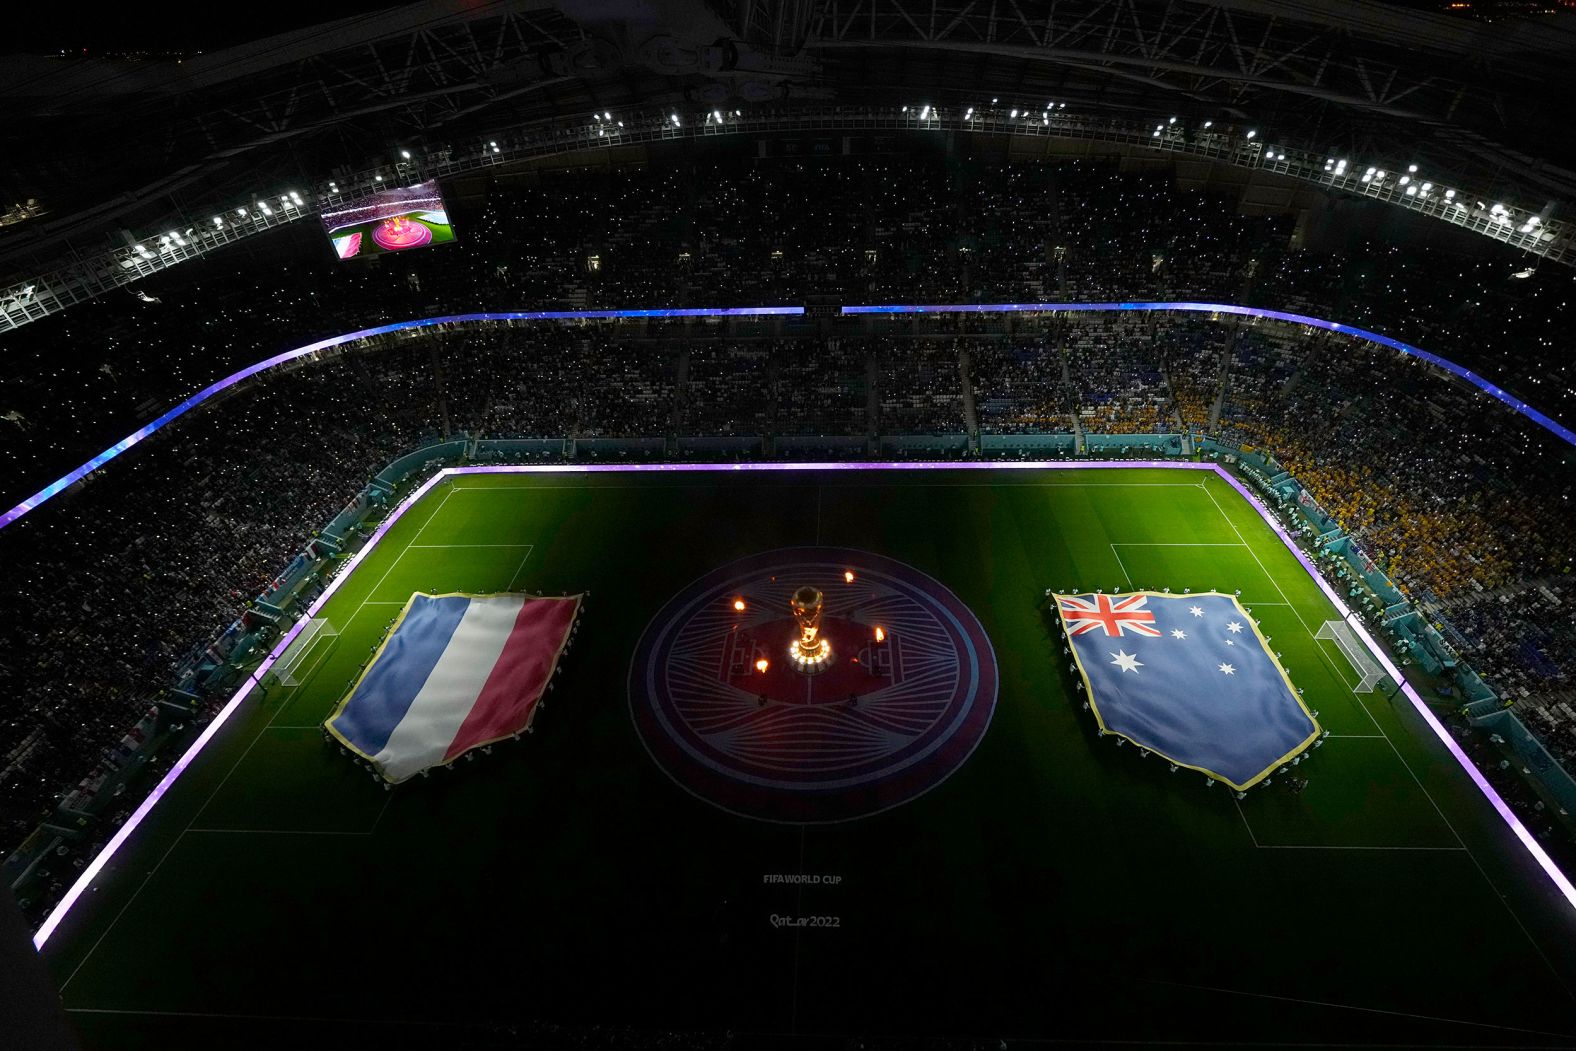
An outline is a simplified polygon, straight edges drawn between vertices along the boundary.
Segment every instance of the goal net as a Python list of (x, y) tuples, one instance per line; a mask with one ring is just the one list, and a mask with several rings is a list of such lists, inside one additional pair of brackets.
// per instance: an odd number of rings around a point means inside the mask
[(1316, 639), (1333, 641), (1360, 677), (1360, 681), (1353, 688), (1354, 693), (1370, 693), (1386, 674), (1345, 621), (1330, 620), (1323, 623), (1315, 635)]
[[(289, 648), (273, 666), (271, 670), (279, 683), (286, 686), (298, 686), (305, 673), (301, 669), (308, 655), (316, 649), (319, 642), (337, 637), (338, 632), (328, 620), (321, 618), (312, 618), (307, 622)], [(317, 665), (315, 661), (307, 670)]]

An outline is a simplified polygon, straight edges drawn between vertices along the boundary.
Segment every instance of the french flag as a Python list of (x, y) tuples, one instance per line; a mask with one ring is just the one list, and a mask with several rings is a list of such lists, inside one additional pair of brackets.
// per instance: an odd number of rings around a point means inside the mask
[(527, 730), (575, 623), (582, 597), (542, 598), (509, 594), (486, 596), (414, 594), (379, 652), (324, 725), (340, 742), (372, 763), (386, 780), (396, 784), (438, 765), (448, 764), (470, 750)]

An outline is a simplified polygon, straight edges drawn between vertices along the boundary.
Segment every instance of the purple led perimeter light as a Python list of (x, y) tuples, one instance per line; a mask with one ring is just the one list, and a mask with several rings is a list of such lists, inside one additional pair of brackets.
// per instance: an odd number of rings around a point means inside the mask
[[(6, 526), (212, 396), (264, 370), (303, 356), (363, 338), (455, 322), (601, 319), (803, 315), (803, 307), (742, 307), (569, 311), (499, 312), (453, 315), (400, 322), (336, 336), (265, 359), (212, 384), (1, 515), (0, 529)], [(1383, 345), (1438, 366), (1467, 381), (1574, 446), (1576, 433), (1462, 366), (1414, 346), (1368, 330), (1288, 312), (1226, 304), (1178, 302), (965, 304), (947, 305), (862, 305), (841, 307), (841, 314), (992, 313), (1063, 311), (1169, 311), (1231, 314), (1268, 318), (1336, 332)]]

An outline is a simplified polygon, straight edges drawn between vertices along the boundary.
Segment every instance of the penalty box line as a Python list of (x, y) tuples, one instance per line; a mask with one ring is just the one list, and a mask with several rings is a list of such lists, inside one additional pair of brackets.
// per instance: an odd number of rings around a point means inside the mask
[[(1396, 757), (1462, 848), (1488, 886), (1492, 897), (1500, 902), (1558, 983), (1570, 995), (1576, 995), (1511, 904), (1507, 895), (1501, 893), (1463, 837), (1364, 701), (1348, 685), (1347, 690), (1367, 715)], [(1294, 613), (1323, 659), (1334, 669), (1334, 663), (1298, 610), (1292, 605)], [(1240, 529), (1209, 488), (1205, 486), (1205, 491), (1221, 515), (1242, 540), (1247, 543)], [(1277, 591), (1291, 605), (1279, 583), (1264, 564), (1257, 551), (1250, 546), (1250, 552)]]

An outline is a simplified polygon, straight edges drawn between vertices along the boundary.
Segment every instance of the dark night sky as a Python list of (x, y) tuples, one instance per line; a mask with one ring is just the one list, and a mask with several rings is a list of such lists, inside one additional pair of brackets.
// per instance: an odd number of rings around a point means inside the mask
[(159, 0), (138, 4), (78, 4), (69, 2), (56, 4), (32, 4), (8, 17), (4, 41), (0, 46), (5, 52), (55, 53), (62, 49), (78, 51), (85, 47), (93, 51), (183, 51), (212, 50), (324, 22), (403, 5), (389, 0), (332, 0), (326, 3), (306, 3), (299, 0), (258, 4), (199, 2), (192, 0)]
[[(213, 50), (310, 25), (402, 5), (390, 0), (330, 0), (313, 4), (299, 0), (258, 4), (237, 3), (232, 0), (155, 0), (146, 3), (28, 3), (9, 15), (0, 52), (54, 53), (62, 49), (100, 51), (182, 51)], [(1379, 0), (1387, 5), (1438, 11), (1446, 6), (1445, 0)], [(1488, 13), (1508, 0), (1474, 0), (1475, 14)]]

